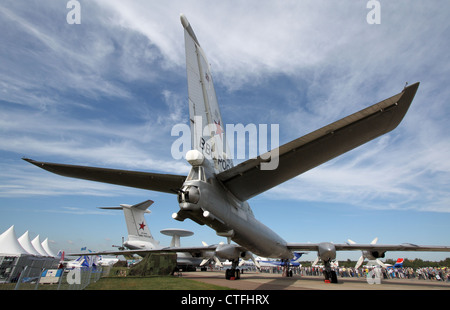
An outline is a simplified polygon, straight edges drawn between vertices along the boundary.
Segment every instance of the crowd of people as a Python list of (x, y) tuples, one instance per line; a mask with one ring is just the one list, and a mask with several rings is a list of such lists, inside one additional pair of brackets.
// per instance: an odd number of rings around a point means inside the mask
[[(412, 267), (402, 268), (385, 268), (381, 267), (381, 273), (384, 279), (413, 279), (415, 278), (425, 280), (433, 280), (450, 282), (450, 268), (445, 267), (441, 268), (428, 267), (424, 268), (417, 268), (415, 271)], [(373, 267), (371, 268), (363, 267), (365, 268), (340, 268), (339, 266), (336, 270), (337, 274), (341, 277), (366, 277)]]
[[(383, 279), (409, 279), (430, 280), (450, 282), (450, 268), (446, 267), (439, 268), (431, 267), (420, 268), (414, 269), (410, 267), (404, 268), (387, 268), (381, 267), (381, 274)], [(344, 278), (347, 277), (366, 277), (372, 271), (374, 267), (362, 267), (358, 268), (344, 267), (334, 267), (338, 277)], [(302, 276), (323, 276), (323, 267), (312, 267), (292, 267), (293, 274), (296, 274)], [(262, 272), (273, 273), (282, 273), (282, 267), (268, 267), (262, 269)], [(379, 266), (375, 268), (380, 268)]]

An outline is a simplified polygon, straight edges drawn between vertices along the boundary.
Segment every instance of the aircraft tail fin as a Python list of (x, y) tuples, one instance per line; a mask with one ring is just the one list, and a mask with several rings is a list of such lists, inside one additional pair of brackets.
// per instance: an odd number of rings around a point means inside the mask
[(108, 209), (123, 210), (125, 217), (128, 233), (128, 235), (141, 237), (153, 239), (150, 231), (144, 216), (145, 213), (151, 213), (151, 211), (147, 210), (149, 206), (153, 204), (153, 200), (149, 200), (133, 205), (121, 204), (120, 207), (101, 207), (101, 209)]
[(404, 259), (402, 258), (398, 258), (395, 264), (394, 263), (394, 267), (399, 268), (403, 267)]
[(186, 65), (188, 86), (189, 108), (192, 148), (201, 152), (213, 165), (217, 173), (227, 170), (233, 166), (232, 157), (228, 154), (229, 149), (226, 141), (225, 128), (219, 108), (209, 63), (190, 24), (185, 16), (181, 14), (180, 19), (185, 31)]
[(298, 262), (304, 253), (300, 252), (293, 252), (294, 256), (294, 262)]
[(65, 251), (59, 250), (56, 257), (60, 259), (60, 262), (64, 262), (65, 256)]

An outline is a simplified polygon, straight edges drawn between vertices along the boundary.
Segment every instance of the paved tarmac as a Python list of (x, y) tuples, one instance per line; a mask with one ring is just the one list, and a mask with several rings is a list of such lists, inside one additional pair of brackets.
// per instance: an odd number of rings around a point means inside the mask
[(274, 274), (254, 272), (243, 273), (240, 280), (225, 280), (224, 271), (208, 271), (204, 272), (198, 271), (196, 272), (183, 272), (182, 277), (188, 278), (194, 280), (239, 290), (450, 290), (450, 283), (441, 281), (431, 280), (407, 279), (381, 279), (381, 284), (369, 284), (365, 278), (338, 278), (338, 284), (325, 283), (323, 277), (313, 276), (303, 276), (295, 275), (289, 278), (284, 277), (280, 274)]

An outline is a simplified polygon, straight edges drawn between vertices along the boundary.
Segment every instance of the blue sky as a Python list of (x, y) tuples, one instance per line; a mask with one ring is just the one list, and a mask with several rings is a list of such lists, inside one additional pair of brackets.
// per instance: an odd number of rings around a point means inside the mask
[[(180, 12), (187, 16), (210, 62), (224, 123), (233, 124), (279, 124), (281, 145), (401, 91), (405, 83), (421, 82), (418, 92), (404, 120), (396, 130), (299, 176), (249, 201), (257, 218), (290, 242), (344, 242), (349, 238), (365, 244), (377, 236), (380, 243), (393, 244), (407, 242), (432, 245), (450, 245), (450, 142), (447, 131), (450, 116), (448, 78), (450, 63), (448, 45), (450, 5), (445, 1), (422, 2), (398, 1), (381, 1), (381, 24), (367, 24), (367, 1), (244, 1), (153, 1), (81, 0), (81, 25), (67, 24), (67, 1), (5, 1), (0, 3), (0, 170), (0, 232), (14, 224), (18, 237), (28, 229), (31, 237), (49, 238), (53, 250), (77, 251), (85, 246), (93, 250), (108, 250), (127, 233), (122, 212), (99, 210), (100, 206), (117, 206), (122, 203), (134, 204), (151, 198), (155, 202), (147, 219), (154, 237), (169, 245), (170, 238), (159, 233), (161, 229), (173, 227), (192, 230), (195, 235), (182, 240), (182, 245), (200, 245), (202, 240), (210, 244), (224, 241), (210, 229), (188, 220), (182, 222), (172, 221), (171, 214), (179, 210), (177, 196), (61, 177), (39, 169), (23, 161), (22, 157), (45, 161), (187, 175), (190, 166), (184, 161), (171, 158), (170, 147), (177, 137), (170, 136), (173, 125), (187, 122), (188, 108), (183, 29), (179, 20)], [(443, 253), (387, 253), (389, 258), (406, 257), (439, 260), (450, 255)], [(361, 253), (341, 252), (337, 259), (357, 259)], [(315, 254), (308, 254), (307, 259), (315, 260)]]

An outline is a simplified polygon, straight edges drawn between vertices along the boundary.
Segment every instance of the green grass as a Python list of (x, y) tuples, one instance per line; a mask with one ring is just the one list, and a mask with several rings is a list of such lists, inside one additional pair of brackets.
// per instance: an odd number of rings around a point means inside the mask
[(84, 290), (230, 290), (230, 288), (209, 284), (189, 279), (172, 276), (160, 276), (138, 277), (132, 277), (108, 277), (102, 278), (98, 281), (87, 286)]

